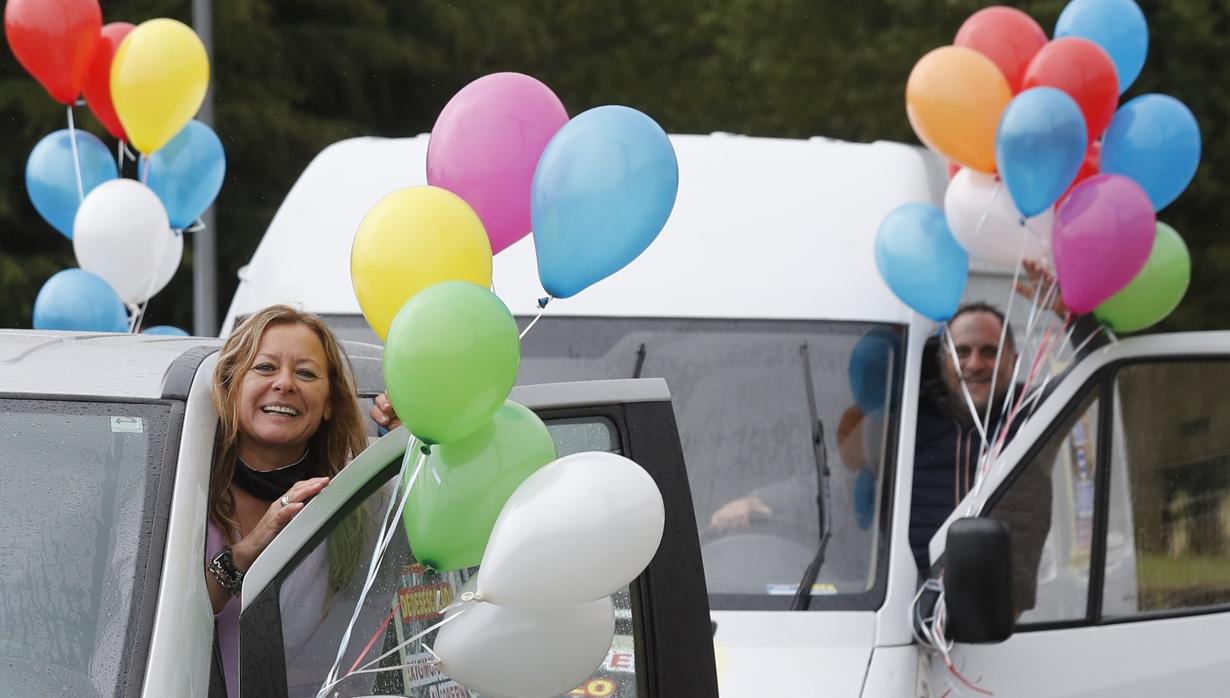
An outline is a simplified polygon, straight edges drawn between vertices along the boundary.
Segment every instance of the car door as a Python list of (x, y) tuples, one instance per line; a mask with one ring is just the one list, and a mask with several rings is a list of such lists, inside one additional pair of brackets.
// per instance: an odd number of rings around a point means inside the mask
[[(957, 644), (951, 656), (965, 679), (996, 696), (1094, 696), (1223, 695), (1230, 680), (1230, 656), (1220, 639), (1230, 634), (1230, 400), (1230, 332), (1150, 337), (1124, 341), (1086, 360), (1037, 414), (1039, 423), (1021, 432), (1008, 455), (1017, 463), (984, 502), (975, 502), (983, 514), (1006, 522), (1011, 542), (1016, 627), (1006, 642), (988, 645)], [(936, 660), (932, 662), (933, 684), (940, 691), (957, 683)]]
[[(659, 551), (643, 574), (616, 597), (616, 634), (609, 653), (594, 675), (568, 696), (716, 696), (711, 628), (692, 505), (668, 391), (660, 378), (517, 387), (512, 398), (536, 411), (545, 421), (560, 454), (602, 449), (631, 457), (655, 478), (666, 503), (665, 533)], [(314, 696), (336, 655), (344, 629), (352, 617), (374, 544), (374, 523), (387, 508), (391, 484), (398, 473), (408, 437), (402, 428), (377, 441), (342, 471), (266, 550), (245, 578), (241, 622), (241, 692), (250, 696)], [(469, 575), (469, 570), (438, 574), (425, 569), (412, 558), (403, 528), (398, 525), (356, 622), (341, 665), (341, 673), (379, 655), (435, 622)], [(348, 677), (328, 695), (469, 696), (467, 691), (427, 664), (430, 654), (420, 645), (400, 650), (380, 665), (410, 663), (416, 666)], [(356, 548), (361, 549), (356, 561), (338, 564), (335, 550)]]

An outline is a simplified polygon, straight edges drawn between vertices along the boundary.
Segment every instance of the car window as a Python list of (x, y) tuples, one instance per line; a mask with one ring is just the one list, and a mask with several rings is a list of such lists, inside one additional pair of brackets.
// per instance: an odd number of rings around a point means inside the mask
[(1013, 568), (1014, 607), (1020, 625), (1082, 620), (1088, 616), (1088, 584), (1094, 529), (1095, 482), (1101, 460), (1097, 450), (1099, 402), (1095, 394), (1091, 393), (1081, 399), (1031, 457), (1019, 466), (1006, 490), (995, 500), (988, 515), (1007, 524), (1010, 536)]
[(1160, 361), (1127, 366), (1118, 371), (1115, 382), (1115, 416), (1103, 611), (1106, 618), (1131, 616), (1138, 613), (1194, 610), (1230, 603), (1230, 400), (1230, 361)]
[(124, 691), (127, 683), (139, 684), (144, 667), (139, 612), (145, 594), (156, 595), (156, 581), (146, 589), (146, 564), (162, 552), (154, 548), (154, 523), (159, 477), (164, 468), (171, 408), (161, 404), (78, 402), (0, 399), (0, 679), (6, 695), (112, 696)]
[[(289, 696), (315, 696), (336, 655), (342, 633), (351, 617), (366, 577), (380, 518), (390, 502), (391, 479), (337, 524), (315, 548), (282, 577), (279, 600)], [(439, 611), (454, 601), (461, 588), (477, 568), (439, 574), (414, 561), (403, 526), (398, 526), (362, 608), (339, 670), (339, 676), (389, 651), (440, 620)], [(413, 665), (372, 674), (356, 675), (339, 683), (330, 696), (396, 695), (429, 698), (473, 695), (428, 664), (434, 635), (428, 635), (419, 643), (394, 652), (378, 666)], [(636, 695), (636, 667), (630, 592), (626, 589), (614, 595), (616, 630), (610, 650), (591, 678), (569, 695), (626, 698)], [(560, 455), (596, 450), (619, 452), (620, 439), (614, 422), (602, 417), (578, 417), (545, 421)]]

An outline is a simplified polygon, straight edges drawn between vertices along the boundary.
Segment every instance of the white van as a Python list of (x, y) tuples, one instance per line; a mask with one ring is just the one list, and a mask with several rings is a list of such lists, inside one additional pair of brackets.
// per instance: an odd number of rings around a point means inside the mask
[[(872, 240), (882, 216), (904, 201), (941, 201), (946, 181), (942, 164), (918, 148), (899, 144), (713, 136), (672, 136), (681, 171), (676, 209), (658, 240), (629, 267), (572, 298), (553, 301), (524, 341), (521, 383), (661, 376), (669, 388), (689, 476), (714, 631), (714, 649), (721, 695), (941, 696), (986, 691), (999, 695), (1218, 695), (1230, 678), (1230, 654), (1217, 642), (1230, 628), (1230, 410), (1219, 396), (1230, 390), (1230, 332), (1120, 340), (1072, 366), (1002, 455), (981, 488), (965, 499), (931, 544), (931, 555), (953, 587), (947, 596), (954, 664), (969, 688), (916, 640), (913, 604), (921, 581), (908, 541), (916, 415), (926, 341), (937, 329), (895, 299), (875, 271)], [(314, 159), (287, 197), (241, 278), (224, 327), (268, 303), (291, 300), (323, 315), (345, 336), (373, 341), (350, 287), (349, 243), (363, 215), (379, 198), (400, 187), (422, 184), (427, 137), (396, 140), (357, 139), (334, 144)], [(1037, 576), (1033, 609), (1011, 613), (1011, 580), (992, 584), (995, 551), (1021, 532), (991, 525), (948, 525), (965, 516), (988, 522), (1019, 504), (1022, 474), (1043, 473), (1051, 484), (1050, 519), (1033, 517), (1046, 541), (1039, 569), (1013, 572)], [(532, 238), (496, 256), (494, 288), (523, 325), (540, 312)], [(755, 518), (736, 531), (711, 526), (713, 514), (730, 501), (774, 487), (792, 489), (799, 506)], [(966, 296), (1005, 305), (1011, 278), (1002, 271), (975, 268)], [(827, 524), (830, 540), (810, 594), (794, 601)], [(826, 465), (830, 474), (827, 508), (818, 486)], [(960, 586), (971, 574), (982, 583)]]

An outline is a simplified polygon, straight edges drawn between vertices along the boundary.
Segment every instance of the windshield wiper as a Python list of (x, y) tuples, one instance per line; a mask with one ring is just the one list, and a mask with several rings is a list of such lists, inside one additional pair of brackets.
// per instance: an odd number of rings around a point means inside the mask
[(636, 361), (633, 373), (632, 378), (640, 378), (643, 366), (646, 356), (646, 345), (642, 341), (636, 354)]
[(824, 437), (824, 425), (818, 414), (808, 345), (805, 343), (800, 347), (810, 420), (812, 427), (811, 439), (817, 478), (817, 503), (820, 540), (815, 556), (804, 572), (803, 577), (798, 586), (790, 610), (809, 610), (812, 588), (819, 575), (820, 570), (824, 562), (827, 545), (831, 536), (831, 517), (830, 474)]

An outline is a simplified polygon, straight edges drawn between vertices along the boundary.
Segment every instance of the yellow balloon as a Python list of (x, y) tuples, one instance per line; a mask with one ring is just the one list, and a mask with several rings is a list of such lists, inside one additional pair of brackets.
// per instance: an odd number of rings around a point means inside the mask
[(908, 78), (906, 94), (907, 115), (916, 134), (925, 145), (953, 161), (985, 173), (995, 173), (995, 139), (999, 121), (1003, 111), (1012, 98), (1011, 88), (999, 68), (988, 58), (973, 49), (955, 46), (946, 46), (931, 51), (918, 61)]
[(492, 252), (484, 226), (478, 216), (466, 202), (448, 190), (432, 186), (415, 186), (396, 191), (384, 197), (366, 214), (355, 236), (351, 256), (352, 283), (360, 306), (370, 326), (383, 341), (395, 316), (408, 299), (424, 288), (444, 281), (464, 280), (485, 288), (490, 287), (492, 276)]
[(206, 51), (200, 39), (190, 27), (175, 20), (163, 18), (144, 22), (132, 30), (121, 43), (113, 58), (110, 77), (111, 95), (115, 110), (132, 144), (142, 153), (148, 155), (158, 150), (172, 138), (195, 116), (205, 96), (209, 80), (209, 66)]

